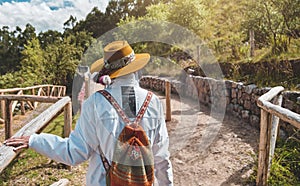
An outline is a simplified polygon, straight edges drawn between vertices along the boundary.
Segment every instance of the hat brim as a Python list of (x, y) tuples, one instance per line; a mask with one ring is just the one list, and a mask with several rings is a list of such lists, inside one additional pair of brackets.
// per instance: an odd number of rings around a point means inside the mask
[[(135, 59), (127, 65), (117, 70), (108, 76), (110, 76), (110, 78), (115, 78), (129, 74), (137, 71), (141, 69), (148, 63), (150, 59), (150, 55), (147, 53), (142, 53), (138, 54), (135, 54)], [(90, 71), (91, 73), (98, 72), (103, 69), (104, 63), (104, 58), (101, 58), (93, 63), (91, 66)]]

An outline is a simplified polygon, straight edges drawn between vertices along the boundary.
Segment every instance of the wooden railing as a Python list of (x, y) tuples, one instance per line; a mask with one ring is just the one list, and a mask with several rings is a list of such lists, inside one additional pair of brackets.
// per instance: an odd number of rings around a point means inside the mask
[(291, 124), (296, 128), (300, 129), (300, 114), (298, 114), (282, 107), (281, 108), (282, 100), (282, 96), (280, 93), (285, 89), (280, 86), (271, 89), (270, 91), (263, 95), (258, 99), (258, 105), (261, 109), (260, 132), (259, 154), (258, 161), (258, 166), (256, 182), (256, 186), (266, 186), (271, 163), (274, 152), (277, 135), (278, 127), (279, 120), (282, 120)]
[[(51, 102), (49, 101), (56, 102), (39, 115), (24, 126), (16, 133), (11, 137), (29, 136), (33, 134), (34, 133), (39, 133), (55, 118), (64, 111), (64, 137), (68, 137), (72, 129), (72, 108), (71, 101), (70, 97), (64, 97), (60, 99), (59, 98), (55, 98), (43, 97), (45, 98), (40, 98), (39, 102), (40, 101), (46, 101)], [(13, 147), (10, 147), (3, 145), (0, 148), (0, 173), (4, 170), (17, 155), (18, 154), (13, 151)], [(23, 101), (27, 100), (32, 101), (36, 101), (38, 100), (32, 98), (32, 96), (24, 96), (20, 97), (19, 95), (19, 99)], [(9, 97), (1, 96), (1, 98), (5, 98), (9, 99)]]
[[(0, 96), (7, 95), (19, 95), (17, 96), (26, 95), (30, 95), (38, 97), (40, 96), (55, 97), (62, 97), (66, 95), (66, 88), (65, 86), (51, 85), (39, 85), (37, 86), (28, 87), (22, 88), (0, 89)], [(0, 123), (4, 123), (5, 121), (5, 116), (6, 108), (5, 100), (0, 100)], [(21, 108), (21, 114), (25, 114), (24, 102), (22, 101), (16, 100), (12, 102), (10, 113), (14, 111), (16, 107), (18, 102), (20, 102)], [(25, 103), (31, 108), (29, 109), (34, 109), (36, 108), (38, 103), (37, 101), (33, 101), (25, 100)]]

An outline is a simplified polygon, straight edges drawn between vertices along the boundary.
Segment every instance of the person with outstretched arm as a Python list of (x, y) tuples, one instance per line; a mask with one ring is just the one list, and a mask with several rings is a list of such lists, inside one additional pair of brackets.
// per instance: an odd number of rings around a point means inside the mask
[[(89, 165), (86, 177), (86, 185), (107, 185), (107, 174), (106, 163), (110, 166), (115, 163), (115, 146), (119, 143), (120, 135), (126, 126), (126, 123), (120, 113), (124, 113), (129, 119), (130, 124), (142, 110), (143, 114), (140, 118), (139, 124), (148, 141), (148, 145), (153, 159), (154, 174), (158, 185), (167, 186), (173, 185), (173, 176), (169, 150), (169, 139), (162, 105), (158, 97), (153, 94), (150, 98), (148, 91), (139, 86), (138, 71), (142, 69), (150, 60), (150, 55), (147, 53), (135, 54), (128, 42), (124, 41), (115, 41), (108, 44), (104, 49), (104, 57), (91, 65), (91, 72), (98, 72), (96, 79), (97, 82), (105, 85), (105, 91), (117, 102), (113, 106), (102, 93), (96, 92), (89, 97), (83, 104), (81, 112), (75, 128), (68, 138), (62, 138), (56, 135), (43, 133), (7, 139), (4, 144), (8, 146), (13, 146), (15, 151), (18, 151), (25, 148), (30, 148), (56, 161), (73, 166), (89, 160)], [(133, 146), (130, 157), (138, 158), (144, 147)], [(141, 109), (144, 105), (145, 100), (149, 100), (145, 109)], [(120, 112), (116, 108), (115, 105), (120, 105)], [(114, 186), (114, 180), (110, 180), (110, 184)], [(107, 160), (107, 162), (103, 161), (103, 158)]]

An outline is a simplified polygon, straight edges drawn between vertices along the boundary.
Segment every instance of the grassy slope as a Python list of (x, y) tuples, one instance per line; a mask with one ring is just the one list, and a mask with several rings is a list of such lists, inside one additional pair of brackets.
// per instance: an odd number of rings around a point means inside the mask
[[(64, 165), (53, 161), (46, 157), (41, 155), (30, 149), (23, 152), (4, 170), (0, 176), (0, 185), (21, 185), (49, 185), (63, 178), (67, 178), (71, 181), (71, 185), (83, 185), (86, 171), (87, 167), (87, 162), (84, 163), (78, 166), (74, 167), (69, 171)], [(43, 132), (50, 133), (62, 136), (64, 119), (63, 115), (61, 115), (52, 122)]]

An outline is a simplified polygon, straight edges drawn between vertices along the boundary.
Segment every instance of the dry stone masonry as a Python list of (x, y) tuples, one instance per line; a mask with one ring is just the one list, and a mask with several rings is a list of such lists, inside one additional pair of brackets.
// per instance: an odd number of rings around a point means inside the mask
[[(270, 87), (260, 88), (253, 84), (247, 85), (240, 82), (236, 82), (228, 80), (217, 80), (212, 78), (188, 75), (185, 79), (180, 81), (176, 80), (169, 80), (166, 78), (150, 76), (143, 76), (140, 82), (141, 86), (152, 90), (164, 92), (165, 90), (165, 81), (171, 81), (171, 93), (180, 94), (180, 96), (185, 96), (199, 101), (200, 105), (202, 104), (216, 110), (221, 109), (226, 109), (226, 112), (231, 114), (234, 116), (244, 120), (252, 126), (259, 128), (260, 124), (260, 109), (257, 105), (257, 101), (259, 97), (271, 89)], [(282, 107), (286, 108), (300, 114), (300, 92), (292, 91), (285, 91), (283, 94), (283, 103)], [(284, 128), (284, 131), (288, 133), (292, 133), (293, 129), (292, 125), (281, 122), (281, 128)], [(217, 103), (227, 103), (223, 105)]]

